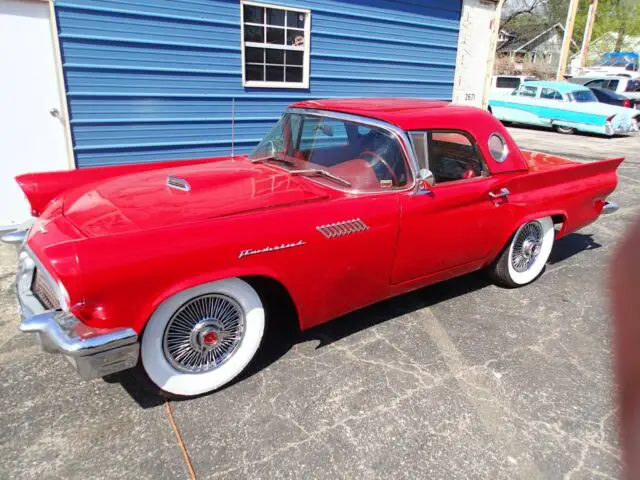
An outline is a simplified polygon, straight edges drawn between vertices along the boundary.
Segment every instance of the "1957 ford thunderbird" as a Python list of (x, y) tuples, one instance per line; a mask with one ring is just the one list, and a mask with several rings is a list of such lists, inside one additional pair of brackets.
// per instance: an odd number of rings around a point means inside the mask
[(484, 268), (498, 284), (508, 287), (526, 286), (542, 273), (555, 240), (618, 208), (606, 199), (616, 187), (620, 158), (585, 164), (519, 149), (497, 118), (478, 109), (413, 99), (345, 99), (304, 102), (293, 104), (250, 155), (29, 174), (17, 178), (37, 218), (28, 233), (15, 233), (4, 240), (22, 243), (16, 280), (22, 331), (37, 333), (44, 350), (65, 355), (85, 380), (134, 367), (165, 395), (192, 396), (219, 389), (245, 370), (260, 349), (266, 326), (280, 328), (269, 306), (282, 302), (293, 308), (300, 329), (307, 329), (382, 299)]

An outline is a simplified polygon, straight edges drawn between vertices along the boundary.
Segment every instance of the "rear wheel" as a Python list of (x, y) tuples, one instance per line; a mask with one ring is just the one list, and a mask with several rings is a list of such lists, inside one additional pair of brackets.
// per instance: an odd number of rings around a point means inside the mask
[(550, 217), (544, 217), (524, 224), (518, 229), (494, 264), (490, 272), (495, 281), (499, 284), (511, 288), (520, 287), (532, 282), (541, 275), (552, 250), (555, 234), (553, 222)]
[(166, 396), (186, 397), (195, 396), (215, 390), (227, 384), (247, 367), (259, 349), (263, 337), (265, 325), (265, 312), (259, 296), (249, 284), (237, 278), (231, 278), (206, 284), (180, 292), (163, 302), (152, 315), (144, 331), (141, 344), (141, 365), (148, 379)]
[(556, 125), (554, 125), (554, 129), (559, 133), (569, 135), (573, 134), (577, 131), (576, 130), (575, 128), (567, 127)]

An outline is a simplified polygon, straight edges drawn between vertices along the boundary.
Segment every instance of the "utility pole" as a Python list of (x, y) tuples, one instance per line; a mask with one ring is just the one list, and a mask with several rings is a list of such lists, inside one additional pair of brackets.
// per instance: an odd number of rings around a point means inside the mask
[(592, 0), (589, 7), (586, 25), (581, 49), (580, 58), (580, 67), (585, 67), (587, 62), (590, 43), (595, 22), (595, 20), (598, 4), (598, 0)]
[(564, 76), (566, 69), (569, 56), (575, 20), (578, 8), (579, 0), (570, 0), (562, 47), (556, 79), (558, 81), (564, 80)]

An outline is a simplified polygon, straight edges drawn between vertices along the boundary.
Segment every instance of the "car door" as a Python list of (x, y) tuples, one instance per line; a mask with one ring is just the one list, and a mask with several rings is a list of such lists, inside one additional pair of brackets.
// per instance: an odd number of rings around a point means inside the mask
[(412, 132), (411, 137), (419, 163), (433, 172), (435, 183), (427, 194), (406, 194), (401, 199), (401, 218), (397, 252), (391, 282), (396, 284), (447, 271), (473, 270), (484, 262), (494, 248), (510, 219), (510, 211), (507, 200), (507, 191), (501, 191), (501, 185), (510, 179), (512, 174), (490, 175), (485, 162), (473, 138), (465, 132), (459, 131)]

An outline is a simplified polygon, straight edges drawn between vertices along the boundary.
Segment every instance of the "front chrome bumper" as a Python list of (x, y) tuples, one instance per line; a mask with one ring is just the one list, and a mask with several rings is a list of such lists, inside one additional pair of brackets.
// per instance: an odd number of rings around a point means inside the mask
[(97, 329), (91, 328), (84, 324), (73, 315), (59, 310), (49, 310), (37, 315), (23, 319), (19, 327), (22, 332), (36, 333), (43, 348), (48, 353), (62, 353), (75, 368), (80, 377), (86, 380), (103, 376), (134, 367), (138, 361), (139, 351), (139, 345), (136, 332), (131, 328), (109, 329)]
[(111, 329), (90, 327), (79, 320), (76, 316), (60, 309), (46, 310), (30, 289), (35, 268), (44, 270), (43, 266), (29, 250), (24, 249), (30, 260), (20, 264), (16, 281), (16, 292), (22, 320), (18, 328), (21, 332), (36, 333), (40, 343), (46, 352), (62, 354), (75, 368), (80, 377), (86, 380), (104, 376), (133, 367), (137, 364), (139, 355), (139, 345), (137, 333), (132, 328), (121, 328)]

